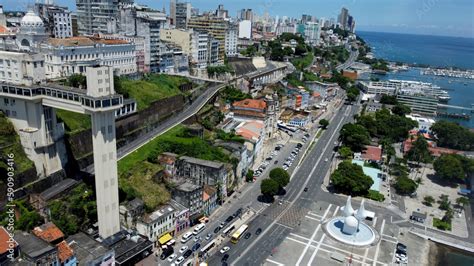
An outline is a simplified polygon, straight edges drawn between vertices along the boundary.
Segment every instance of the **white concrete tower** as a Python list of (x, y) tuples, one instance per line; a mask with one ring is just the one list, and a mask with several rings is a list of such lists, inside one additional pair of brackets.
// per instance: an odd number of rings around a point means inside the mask
[[(96, 197), (98, 218), (99, 234), (104, 239), (120, 231), (119, 212), (118, 181), (117, 166), (116, 141), (114, 109), (109, 109), (110, 105), (102, 100), (102, 111), (97, 111), (91, 112), (94, 163), (95, 173)], [(87, 95), (97, 98), (106, 99), (115, 94), (114, 87), (113, 72), (113, 68), (104, 66), (98, 67), (89, 67), (86, 69), (87, 77)]]

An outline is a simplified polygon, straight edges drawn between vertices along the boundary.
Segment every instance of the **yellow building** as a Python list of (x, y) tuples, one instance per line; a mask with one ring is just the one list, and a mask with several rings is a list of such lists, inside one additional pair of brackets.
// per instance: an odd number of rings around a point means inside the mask
[(225, 52), (225, 41), (227, 26), (227, 22), (222, 18), (217, 17), (210, 15), (202, 15), (204, 16), (193, 17), (189, 19), (188, 28), (200, 31), (206, 31), (219, 42), (219, 60), (222, 64), (224, 62)]

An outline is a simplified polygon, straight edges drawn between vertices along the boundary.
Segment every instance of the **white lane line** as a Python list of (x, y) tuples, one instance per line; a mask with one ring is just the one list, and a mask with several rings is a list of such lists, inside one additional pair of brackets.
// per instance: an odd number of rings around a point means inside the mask
[[(377, 245), (373, 261), (373, 264), (371, 265), (375, 266), (378, 258), (379, 248), (380, 250), (380, 245), (381, 241), (379, 241)], [(383, 219), (381, 228), (380, 233), (382, 236), (384, 228), (385, 224), (385, 219)]]
[(336, 216), (336, 215), (340, 208), (340, 206), (337, 206), (336, 209), (333, 214), (332, 217)]
[(310, 216), (306, 215), (305, 218), (306, 218), (317, 221), (322, 221), (320, 219), (314, 218)]
[(323, 234), (316, 248), (313, 252), (312, 257), (311, 255), (310, 259), (308, 263), (308, 266), (311, 266), (311, 264), (313, 261), (317, 253), (320, 248), (322, 242), (323, 242), (326, 235), (327, 234)]
[(365, 250), (363, 259), (362, 264), (365, 264), (365, 260), (366, 261), (369, 249), (367, 247), (366, 250)]
[(266, 259), (266, 261), (280, 266), (283, 266), (284, 264), (274, 261), (275, 260)]
[(323, 218), (322, 217), (322, 216), (313, 212), (309, 211), (308, 214), (314, 216)]
[(287, 228), (291, 230), (295, 229), (294, 228), (280, 223), (276, 223), (276, 225), (277, 225)]
[[(308, 250), (311, 243), (319, 230), (321, 226), (319, 223), (316, 229), (313, 233), (310, 239), (307, 243), (305, 247), (296, 264), (296, 266), (300, 265), (301, 262), (303, 258)], [(323, 216), (322, 221), (325, 218), (329, 211), (332, 206), (332, 204), (330, 204), (327, 208)]]
[[(260, 239), (264, 237), (264, 236), (270, 229), (283, 215), (286, 211), (292, 207), (295, 202), (296, 202), (303, 192), (301, 189), (295, 198), (295, 199), (288, 204), (285, 208), (267, 228), (249, 245), (247, 247), (244, 251), (242, 251), (241, 255), (245, 255), (240, 257), (235, 261), (230, 264), (233, 265), (238, 265), (239, 260), (243, 257), (245, 257), (246, 253), (253, 248), (253, 246), (257, 244)], [(309, 183), (314, 172), (318, 167), (319, 164), (323, 156), (319, 156), (317, 161), (316, 162), (302, 187), (306, 187), (308, 183)], [(329, 139), (329, 140), (326, 145), (323, 149), (322, 154), (324, 154), (331, 143), (333, 138), (334, 138), (334, 133)], [(342, 118), (336, 126), (335, 130), (334, 132), (338, 131), (345, 119)], [(348, 106), (347, 109), (351, 109), (351, 106)], [(293, 174), (297, 173), (295, 171)]]
[(375, 217), (373, 223), (373, 227), (377, 226), (376, 225), (377, 219), (379, 217)]

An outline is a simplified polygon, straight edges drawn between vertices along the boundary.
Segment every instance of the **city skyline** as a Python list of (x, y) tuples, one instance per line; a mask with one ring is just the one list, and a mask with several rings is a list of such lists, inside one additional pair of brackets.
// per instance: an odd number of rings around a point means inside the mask
[[(272, 16), (285, 16), (299, 18), (305, 13), (320, 18), (336, 18), (342, 7), (346, 7), (357, 20), (356, 30), (416, 34), (474, 38), (474, 3), (468, 0), (443, 1), (429, 0), (422, 1), (406, 0), (394, 2), (390, 1), (385, 1), (384, 5), (380, 5), (379, 1), (373, 0), (356, 1), (340, 0), (328, 2), (324, 1), (295, 0), (293, 5), (288, 6), (284, 1), (271, 0), (255, 1), (244, 0), (237, 3), (229, 2), (222, 3), (229, 12), (230, 16), (235, 17), (239, 9), (250, 8), (262, 16), (266, 11)], [(4, 6), (5, 10), (26, 9), (35, 2), (27, 0), (18, 1), (4, 0)], [(207, 0), (203, 1), (191, 1), (192, 5), (202, 11), (216, 9), (218, 4), (223, 2), (219, 0)], [(135, 3), (146, 5), (158, 9), (165, 8), (169, 13), (169, 0), (162, 1), (140, 0)], [(64, 5), (75, 11), (75, 0), (55, 0), (55, 4)], [(315, 7), (310, 12), (307, 7), (309, 2)]]

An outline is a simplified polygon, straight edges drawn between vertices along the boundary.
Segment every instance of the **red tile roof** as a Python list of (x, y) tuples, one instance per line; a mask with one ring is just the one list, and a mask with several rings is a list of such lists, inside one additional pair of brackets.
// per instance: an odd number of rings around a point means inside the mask
[(128, 44), (129, 42), (125, 40), (105, 39), (95, 37), (91, 37), (79, 36), (78, 37), (74, 37), (61, 39), (55, 38), (51, 38), (48, 40), (49, 44), (53, 45), (54, 46), (65, 46), (69, 47), (78, 46), (91, 46), (97, 44), (115, 45), (122, 44)]
[(33, 234), (42, 239), (50, 243), (62, 238), (64, 238), (64, 234), (63, 233), (54, 223), (50, 222), (39, 227), (35, 227), (32, 231)]
[[(0, 228), (0, 254), (4, 254), (4, 253), (8, 252), (9, 248), (10, 248), (9, 245), (10, 236), (8, 232), (2, 225)], [(14, 239), (13, 242), (13, 248), (17, 246), (18, 245), (16, 241)]]
[[(435, 142), (431, 141), (428, 141), (428, 149), (433, 156), (438, 157), (442, 155), (443, 154), (461, 154), (462, 152), (457, 150), (439, 147), (437, 147)], [(417, 138), (416, 136), (412, 138), (409, 138), (403, 142), (403, 151), (405, 154), (410, 150), (413, 145), (413, 143)]]
[(362, 154), (362, 157), (367, 160), (377, 161), (381, 161), (382, 159), (382, 149), (381, 147), (373, 146), (366, 146), (365, 149)]
[(58, 256), (61, 263), (64, 263), (66, 260), (74, 255), (74, 253), (72, 249), (67, 243), (67, 242), (63, 240), (64, 241), (60, 242), (57, 246), (58, 250)]
[(259, 109), (263, 111), (266, 107), (266, 102), (262, 100), (250, 99), (243, 99), (245, 100), (234, 102), (233, 105), (234, 107), (243, 108)]

